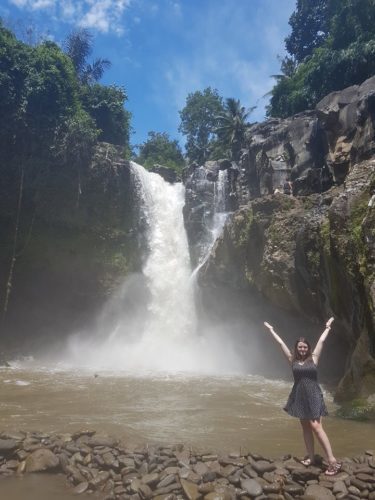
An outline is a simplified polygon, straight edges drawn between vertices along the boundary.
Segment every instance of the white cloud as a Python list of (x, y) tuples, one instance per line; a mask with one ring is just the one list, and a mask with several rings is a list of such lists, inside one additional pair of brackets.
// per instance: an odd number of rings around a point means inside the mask
[(112, 32), (118, 34), (122, 34), (124, 30), (123, 25), (123, 15), (125, 11), (130, 5), (132, 0), (8, 0), (19, 8), (32, 11), (53, 10), (55, 16), (64, 21), (73, 23), (82, 27), (95, 29), (103, 33)]
[(43, 9), (53, 7), (55, 4), (55, 0), (35, 0), (32, 4), (32, 9), (35, 10)]
[[(168, 60), (163, 62), (164, 74), (169, 102), (174, 103), (175, 111), (180, 110), (185, 104), (188, 93), (203, 89), (209, 86), (216, 88), (223, 97), (234, 97), (240, 99), (242, 104), (247, 107), (258, 106), (252, 115), (252, 119), (262, 120), (267, 99), (263, 97), (275, 84), (270, 75), (278, 72), (279, 63), (276, 56), (284, 53), (283, 34), (279, 27), (280, 11), (284, 8), (284, 17), (289, 17), (292, 10), (294, 0), (289, 0), (284, 4), (271, 0), (266, 3), (253, 2), (253, 10), (241, 2), (222, 0), (211, 4), (211, 10), (207, 9), (198, 17), (191, 19), (192, 30), (184, 32), (184, 43), (190, 47), (184, 59), (173, 53), (168, 54)], [(159, 81), (155, 89), (155, 102), (162, 102), (163, 98), (159, 93), (163, 91)], [(267, 23), (263, 22), (267, 15)], [(268, 12), (264, 11), (266, 4)]]
[(11, 2), (14, 6), (15, 5), (20, 8), (27, 6), (30, 3), (29, 0), (10, 0), (10, 4)]

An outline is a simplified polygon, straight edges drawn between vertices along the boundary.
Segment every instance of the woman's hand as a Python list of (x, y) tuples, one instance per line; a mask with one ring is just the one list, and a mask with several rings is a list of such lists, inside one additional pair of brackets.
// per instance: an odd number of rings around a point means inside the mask
[(333, 323), (334, 319), (334, 317), (331, 317), (326, 323), (326, 328), (331, 328), (331, 324)]

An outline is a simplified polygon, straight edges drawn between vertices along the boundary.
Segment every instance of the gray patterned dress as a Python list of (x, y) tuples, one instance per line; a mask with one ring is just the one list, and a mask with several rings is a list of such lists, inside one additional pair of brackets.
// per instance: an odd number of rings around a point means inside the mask
[(294, 380), (294, 384), (284, 410), (290, 415), (301, 419), (312, 420), (320, 419), (320, 417), (328, 415), (327, 409), (323, 397), (322, 391), (317, 380), (317, 368), (313, 360), (309, 358), (302, 365), (295, 361), (292, 364), (292, 369)]

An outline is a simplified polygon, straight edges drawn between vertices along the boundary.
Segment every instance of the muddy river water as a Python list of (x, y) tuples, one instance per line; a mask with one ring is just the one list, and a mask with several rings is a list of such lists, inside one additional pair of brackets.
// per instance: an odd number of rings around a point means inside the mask
[[(177, 375), (135, 377), (125, 373), (69, 371), (40, 367), (31, 369), (23, 367), (0, 368), (0, 431), (35, 430), (60, 433), (72, 432), (85, 428), (95, 429), (100, 433), (113, 435), (132, 443), (185, 444), (199, 450), (212, 451), (239, 451), (249, 450), (274, 457), (289, 453), (301, 456), (304, 451), (298, 421), (288, 416), (282, 409), (291, 387), (290, 382), (249, 375), (243, 376), (206, 377)], [(329, 392), (324, 391), (327, 404), (331, 416), (325, 419), (325, 425), (337, 456), (353, 456), (375, 445), (375, 427), (373, 423), (349, 421), (334, 417), (336, 407)], [(61, 478), (34, 478), (14, 479), (2, 479), (0, 483), (0, 498), (10, 498), (15, 500), (32, 499), (32, 490), (36, 491), (35, 498), (42, 499), (54, 498), (64, 500), (71, 497)]]

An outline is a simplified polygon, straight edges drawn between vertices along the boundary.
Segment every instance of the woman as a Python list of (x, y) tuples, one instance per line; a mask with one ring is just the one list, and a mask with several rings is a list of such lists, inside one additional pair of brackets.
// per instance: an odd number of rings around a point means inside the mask
[(321, 445), (325, 453), (328, 463), (328, 467), (325, 473), (328, 477), (337, 474), (341, 468), (341, 464), (334, 457), (329, 439), (322, 426), (321, 417), (328, 414), (323, 398), (322, 392), (317, 381), (317, 366), (324, 342), (330, 331), (333, 317), (327, 321), (325, 329), (319, 339), (313, 352), (311, 352), (310, 344), (302, 337), (297, 340), (294, 347), (293, 354), (268, 322), (263, 323), (269, 330), (276, 341), (291, 364), (294, 378), (294, 384), (286, 405), (284, 409), (290, 415), (299, 418), (302, 427), (304, 440), (307, 452), (307, 458), (301, 461), (306, 466), (314, 464), (314, 434)]

